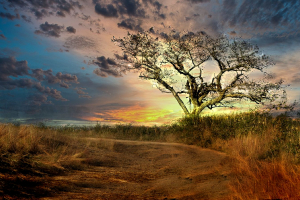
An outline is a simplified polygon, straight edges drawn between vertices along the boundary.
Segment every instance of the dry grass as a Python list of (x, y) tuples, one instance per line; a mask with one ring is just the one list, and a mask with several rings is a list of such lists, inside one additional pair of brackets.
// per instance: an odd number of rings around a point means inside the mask
[(233, 159), (231, 160), (233, 180), (230, 186), (231, 191), (233, 192), (232, 199), (296, 199), (300, 199), (300, 175), (299, 154), (294, 154), (281, 150), (276, 156), (270, 155), (270, 152), (274, 151), (274, 142), (281, 133), (275, 128), (271, 128), (259, 135), (251, 133), (245, 136), (236, 137), (226, 141), (222, 140), (222, 149), (230, 155)]
[(36, 198), (50, 195), (62, 191), (68, 190), (69, 186), (55, 185), (51, 182), (51, 176), (65, 174), (73, 170), (82, 170), (90, 166), (113, 166), (114, 163), (100, 162), (97, 158), (90, 157), (89, 152), (94, 149), (114, 150), (114, 143), (94, 143), (83, 138), (88, 137), (102, 137), (107, 138), (170, 142), (180, 142), (214, 149), (225, 152), (231, 156), (233, 180), (230, 187), (233, 194), (231, 199), (300, 199), (300, 121), (294, 121), (283, 115), (275, 118), (265, 113), (248, 113), (239, 115), (207, 117), (192, 119), (183, 119), (176, 123), (169, 126), (153, 127), (126, 125), (117, 125), (113, 127), (102, 125), (94, 127), (47, 127), (43, 125), (35, 126), (20, 126), (0, 124), (0, 196), (5, 194), (8, 199), (29, 198)]
[[(182, 119), (180, 126), (175, 129), (181, 128), (184, 141), (190, 140), (190, 143), (196, 144), (225, 152), (232, 158), (227, 162), (231, 162), (232, 168), (232, 180), (230, 187), (232, 194), (231, 199), (300, 199), (300, 125), (299, 121), (293, 120), (284, 115), (276, 117), (272, 117), (267, 113), (248, 113), (230, 116), (218, 116), (195, 119)], [(197, 134), (194, 130), (189, 128), (193, 126), (198, 128)]]
[(247, 159), (243, 157), (238, 157), (232, 166), (233, 168), (234, 179), (230, 187), (233, 193), (232, 199), (300, 199), (300, 167), (283, 160), (279, 160), (271, 162), (262, 161)]
[(56, 185), (52, 181), (51, 177), (57, 175), (64, 175), (70, 170), (82, 168), (86, 165), (76, 161), (76, 156), (81, 154), (88, 146), (80, 140), (70, 136), (71, 135), (64, 135), (50, 129), (40, 128), (33, 126), (17, 126), (0, 124), (0, 195), (7, 199), (37, 198), (45, 196), (49, 196), (62, 190), (60, 186)]

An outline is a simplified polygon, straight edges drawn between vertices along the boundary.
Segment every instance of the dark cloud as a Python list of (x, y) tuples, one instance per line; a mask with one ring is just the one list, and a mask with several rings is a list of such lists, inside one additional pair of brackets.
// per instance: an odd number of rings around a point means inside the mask
[(82, 16), (80, 17), (81, 19), (86, 21), (87, 20), (91, 19), (92, 18), (88, 15), (86, 15), (82, 13)]
[(4, 34), (0, 34), (0, 39), (6, 39), (6, 38)]
[(66, 15), (65, 16), (64, 12), (59, 11), (55, 14), (60, 17), (65, 17)]
[[(18, 88), (24, 88), (31, 89), (31, 88), (35, 89), (42, 94), (47, 95), (57, 100), (68, 101), (61, 96), (61, 92), (55, 89), (43, 86), (41, 84), (42, 81), (46, 81), (51, 84), (58, 83), (62, 87), (68, 88), (69, 84), (66, 83), (78, 83), (77, 76), (69, 74), (63, 74), (59, 72), (55, 75), (52, 74), (52, 70), (33, 69), (31, 70), (28, 65), (27, 61), (18, 61), (13, 57), (5, 57), (0, 59), (0, 90), (12, 90)], [(36, 81), (26, 77), (32, 77), (39, 81), (39, 82)], [(32, 71), (32, 73), (28, 72)]]
[(118, 23), (118, 27), (124, 28), (126, 29), (139, 31), (143, 31), (143, 28), (141, 26), (141, 22), (137, 23), (136, 20), (129, 18), (127, 19), (125, 19), (120, 22), (122, 23)]
[[(13, 57), (10, 57), (6, 58), (0, 58), (0, 90), (11, 90), (17, 88), (30, 88), (33, 86), (34, 82), (30, 79), (25, 78), (17, 79), (20, 76), (24, 76), (29, 75), (29, 71), (30, 69), (28, 66), (27, 61), (18, 61)], [(10, 78), (13, 77), (15, 78)]]
[(9, 13), (6, 13), (0, 12), (0, 17), (2, 18), (6, 18), (10, 20), (19, 19), (20, 19), (20, 18), (19, 14), (13, 15)]
[(46, 23), (40, 25), (40, 30), (36, 30), (35, 33), (38, 34), (43, 34), (47, 36), (56, 37), (60, 37), (60, 33), (63, 31), (64, 27), (57, 24), (49, 24), (48, 22), (44, 22)]
[(234, 31), (231, 31), (228, 33), (232, 36), (236, 36), (238, 34)]
[(123, 0), (119, 2), (121, 3), (119, 5), (118, 3), (119, 12), (122, 14), (126, 14), (130, 16), (132, 16), (145, 17), (145, 13), (144, 9), (141, 8), (141, 5), (138, 0)]
[(30, 17), (28, 17), (24, 15), (20, 16), (23, 17), (21, 18), (27, 22), (31, 22), (31, 21)]
[(292, 79), (291, 77), (291, 82), (294, 83), (299, 84), (300, 82), (300, 73), (295, 73), (297, 74), (293, 75)]
[(163, 19), (166, 19), (166, 15), (164, 14), (158, 14), (159, 17)]
[(31, 10), (34, 15), (35, 15), (37, 19), (42, 19), (42, 18), (50, 15), (52, 13), (50, 13), (46, 10), (44, 9), (40, 10), (40, 11), (36, 9), (33, 9)]
[(121, 74), (119, 70), (118, 70), (120, 67), (114, 60), (110, 58), (106, 58), (103, 56), (99, 57), (98, 57), (96, 61), (93, 62), (93, 64), (98, 65), (99, 68), (95, 69), (93, 72), (97, 75), (103, 77), (112, 76), (117, 77), (121, 77)]
[(40, 81), (46, 81), (51, 84), (54, 84), (59, 83), (61, 87), (68, 88), (69, 88), (68, 82), (78, 83), (78, 79), (76, 75), (67, 74), (63, 74), (60, 72), (59, 72), (55, 75), (53, 75), (53, 73), (51, 69), (47, 70), (37, 69), (33, 69), (32, 72), (31, 76), (35, 78)]
[(203, 3), (210, 2), (210, 0), (186, 0), (193, 3)]
[(259, 44), (260, 47), (269, 47), (274, 46), (272, 47), (273, 49), (275, 45), (276, 46), (280, 49), (281, 48), (287, 49), (287, 47), (292, 47), (296, 44), (299, 44), (300, 42), (300, 33), (293, 33), (287, 36), (278, 34), (274, 33), (276, 34), (265, 34), (259, 37), (253, 38), (252, 39), (253, 43), (255, 44)]
[(70, 26), (65, 29), (70, 33), (76, 33), (76, 29), (74, 27)]
[(82, 90), (86, 90), (86, 88), (78, 87), (77, 87), (75, 89), (80, 98), (88, 98), (88, 99), (92, 97), (90, 96), (89, 96), (87, 92), (86, 92)]
[(151, 5), (155, 8), (154, 9), (153, 13), (159, 17), (160, 18), (165, 19), (166, 17), (166, 15), (162, 13), (161, 14), (161, 9), (163, 6), (164, 5), (159, 2), (155, 0), (143, 0), (143, 2), (146, 8), (148, 8), (150, 4)]
[(62, 81), (66, 82), (70, 82), (79, 83), (78, 80), (77, 76), (75, 75), (67, 74), (63, 74), (60, 72), (59, 71), (56, 75), (57, 78)]
[(128, 61), (128, 55), (126, 54), (121, 55), (117, 54), (115, 54), (113, 55), (117, 58), (115, 59), (121, 60)]
[(65, 17), (67, 13), (68, 14), (69, 14), (76, 9), (75, 8), (81, 9), (83, 6), (78, 2), (80, 1), (66, 0), (8, 0), (11, 6), (27, 7), (38, 19), (41, 19), (46, 16), (52, 15), (56, 13), (58, 16)]
[(9, 3), (11, 3), (11, 5), (17, 5), (21, 7), (27, 6), (27, 3), (23, 0), (8, 0)]
[(0, 58), (0, 81), (2, 82), (6, 81), (10, 79), (9, 76), (17, 77), (20, 76), (29, 75), (29, 72), (27, 72), (31, 69), (28, 66), (28, 65), (27, 61), (18, 61), (13, 57), (10, 57), (6, 58)]
[(192, 19), (189, 17), (185, 17), (185, 21), (188, 21)]
[(78, 94), (83, 95), (84, 94), (88, 94), (82, 90), (86, 90), (86, 88), (78, 87), (75, 88), (75, 89), (77, 93)]
[(155, 34), (155, 31), (153, 27), (152, 26), (149, 30), (150, 33)]
[(294, 29), (300, 30), (294, 23), (300, 20), (300, 10), (298, 9), (300, 6), (300, 2), (293, 0), (289, 1), (269, 0), (261, 0), (243, 1), (238, 3), (234, 0), (224, 0), (223, 2), (221, 18), (223, 25), (228, 25), (233, 28), (235, 27), (242, 28), (247, 31), (250, 27), (252, 30), (263, 31), (271, 31), (271, 32), (289, 29), (289, 32)]
[[(139, 0), (122, 0), (120, 1), (112, 0), (110, 4), (104, 4), (101, 2), (94, 1), (95, 5), (95, 9), (96, 13), (100, 14), (106, 17), (119, 17), (119, 15), (123, 16), (125, 15), (137, 17), (142, 17), (142, 18), (146, 17), (146, 12)], [(151, 1), (147, 0), (149, 1), (142, 1), (145, 3), (151, 3), (159, 9), (160, 9), (162, 5), (158, 2)]]
[(105, 6), (104, 6), (99, 3), (98, 2), (95, 6), (95, 9), (96, 13), (97, 13), (106, 17), (118, 17), (119, 15), (118, 16), (118, 11), (113, 4), (109, 4)]
[(48, 96), (45, 94), (36, 94), (29, 97), (29, 99), (30, 105), (41, 106), (43, 104), (52, 104), (52, 102), (50, 101), (48, 101)]
[(162, 4), (157, 1), (155, 1), (155, 3), (154, 1), (152, 5), (158, 9), (156, 10), (160, 10), (162, 6)]
[(149, 3), (150, 4), (158, 10), (160, 11), (160, 9), (161, 9), (163, 5), (159, 2), (154, 0), (143, 0), (143, 2), (147, 7)]
[(40, 82), (35, 82), (32, 87), (33, 88), (37, 89), (40, 92), (47, 95), (52, 97), (53, 98), (57, 100), (63, 101), (67, 101), (67, 99), (66, 99), (61, 96), (61, 92), (55, 89), (47, 87), (42, 86)]

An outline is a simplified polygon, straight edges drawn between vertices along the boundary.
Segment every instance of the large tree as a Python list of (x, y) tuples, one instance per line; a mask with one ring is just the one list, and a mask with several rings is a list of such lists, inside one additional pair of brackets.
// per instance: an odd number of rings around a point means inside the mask
[[(274, 65), (267, 56), (261, 53), (258, 47), (242, 39), (228, 39), (225, 35), (214, 38), (202, 32), (196, 33), (178, 33), (174, 31), (162, 37), (158, 37), (150, 32), (141, 32), (134, 34), (128, 33), (127, 37), (111, 40), (121, 47), (124, 53), (124, 58), (129, 62), (133, 64), (131, 68), (139, 72), (139, 76), (144, 79), (151, 80), (160, 91), (172, 94), (179, 104), (186, 115), (199, 115), (206, 108), (211, 109), (215, 107), (232, 106), (234, 101), (243, 99), (259, 104), (263, 104), (267, 101), (272, 102), (278, 98), (278, 91), (282, 89), (282, 81), (275, 83), (268, 82), (267, 75), (265, 68)], [(255, 70), (263, 75), (260, 81), (255, 81), (248, 75)], [(193, 107), (189, 110), (186, 103), (182, 100), (183, 94), (188, 98), (188, 101)]]

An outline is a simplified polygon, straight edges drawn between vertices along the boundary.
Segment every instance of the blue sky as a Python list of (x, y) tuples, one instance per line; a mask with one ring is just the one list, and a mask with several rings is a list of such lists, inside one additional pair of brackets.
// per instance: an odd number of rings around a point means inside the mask
[[(41, 121), (59, 124), (89, 124), (99, 121), (103, 123), (139, 123), (149, 125), (167, 123), (183, 115), (181, 110), (174, 98), (168, 94), (162, 94), (148, 82), (139, 79), (138, 74), (130, 72), (120, 77), (109, 63), (109, 59), (116, 59), (114, 54), (122, 54), (122, 50), (111, 42), (112, 37), (125, 37), (128, 31), (133, 32), (147, 30), (152, 27), (158, 33), (164, 33), (174, 29), (178, 31), (204, 31), (208, 34), (214, 36), (225, 33), (230, 38), (240, 37), (258, 45), (264, 54), (269, 55), (277, 63), (268, 70), (275, 76), (274, 80), (284, 79), (284, 84), (290, 86), (287, 88), (289, 101), (299, 100), (300, 78), (299, 66), (300, 60), (300, 3), (296, 0), (285, 1), (281, 0), (183, 0), (179, 1), (169, 0), (84, 0), (80, 1), (72, 0), (0, 0), (0, 122), (20, 121), (27, 123), (35, 123)], [(244, 102), (244, 108), (249, 109), (248, 104)]]

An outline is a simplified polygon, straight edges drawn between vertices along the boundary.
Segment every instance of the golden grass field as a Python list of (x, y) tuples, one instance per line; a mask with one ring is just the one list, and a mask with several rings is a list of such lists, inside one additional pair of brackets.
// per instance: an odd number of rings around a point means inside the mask
[(32, 125), (26, 125), (0, 124), (0, 196), (4, 199), (300, 199), (300, 124), (299, 120), (293, 120), (284, 115), (273, 117), (267, 113), (252, 113), (194, 118), (184, 118), (173, 124), (156, 127), (134, 126), (130, 124), (113, 126), (99, 125), (92, 127), (47, 127), (42, 124)]

